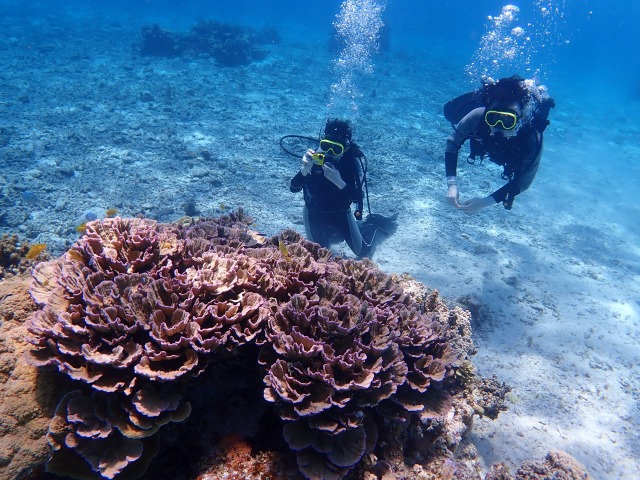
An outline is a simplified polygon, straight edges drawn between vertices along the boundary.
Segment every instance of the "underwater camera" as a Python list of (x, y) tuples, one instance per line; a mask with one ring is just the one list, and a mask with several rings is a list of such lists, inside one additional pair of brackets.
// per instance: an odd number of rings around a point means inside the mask
[(322, 153), (314, 153), (310, 155), (314, 163), (320, 166), (324, 165), (325, 157), (326, 156)]

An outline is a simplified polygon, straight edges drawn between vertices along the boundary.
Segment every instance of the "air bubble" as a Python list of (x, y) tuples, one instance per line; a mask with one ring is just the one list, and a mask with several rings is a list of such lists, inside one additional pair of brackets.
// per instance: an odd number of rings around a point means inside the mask
[(534, 17), (523, 23), (519, 23), (520, 9), (516, 6), (510, 4), (503, 7), (499, 16), (489, 16), (486, 33), (482, 36), (479, 46), (465, 70), (473, 83), (482, 78), (508, 76), (523, 70), (525, 66), (538, 63), (537, 69), (548, 71), (555, 61), (555, 50), (568, 42), (559, 31), (564, 23), (563, 12), (566, 0), (535, 0)]
[(372, 55), (377, 52), (379, 47), (378, 43), (380, 32), (383, 26), (382, 15), (385, 5), (375, 0), (345, 0), (342, 4), (334, 25), (338, 36), (344, 46), (337, 59), (333, 61), (335, 71), (339, 78), (331, 87), (332, 97), (329, 103), (328, 108), (335, 108), (341, 103), (348, 102), (353, 113), (357, 112), (356, 99), (362, 96), (356, 85), (359, 75), (367, 75), (373, 72)]

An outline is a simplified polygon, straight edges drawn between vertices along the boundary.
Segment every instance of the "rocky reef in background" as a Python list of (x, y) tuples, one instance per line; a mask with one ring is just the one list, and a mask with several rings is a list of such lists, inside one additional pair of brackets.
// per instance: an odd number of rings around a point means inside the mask
[(209, 57), (215, 60), (218, 65), (231, 67), (245, 65), (264, 59), (267, 55), (267, 51), (264, 46), (280, 42), (280, 37), (275, 29), (268, 27), (258, 30), (247, 27), (210, 20), (205, 20), (194, 25), (188, 33), (178, 33), (165, 30), (156, 24), (144, 27), (141, 32), (142, 40), (140, 47), (140, 53), (144, 56), (166, 57), (171, 58), (184, 56), (193, 58), (202, 57)]
[[(109, 219), (88, 223), (86, 234), (61, 257), (36, 265), (32, 277), (22, 275), (1, 282), (2, 431), (0, 435), (0, 472), (3, 478), (41, 479), (44, 470), (75, 478), (236, 479), (481, 479), (476, 449), (465, 439), (477, 414), (495, 418), (503, 408), (507, 387), (495, 380), (475, 377), (470, 359), (474, 352), (468, 311), (449, 309), (439, 297), (411, 279), (383, 274), (372, 262), (341, 259), (289, 230), (267, 239), (249, 229), (251, 219), (239, 212), (221, 218), (165, 224), (145, 219)], [(563, 472), (563, 478), (588, 478), (566, 454), (554, 453), (542, 464), (523, 465), (514, 478), (505, 466), (494, 466), (486, 479), (534, 479), (538, 472)]]
[(37, 260), (43, 260), (49, 257), (48, 253), (39, 249), (37, 254), (32, 254), (36, 250), (28, 242), (20, 243), (17, 235), (8, 235), (4, 234), (0, 239), (0, 280), (9, 277), (15, 276), (26, 272), (33, 267)]

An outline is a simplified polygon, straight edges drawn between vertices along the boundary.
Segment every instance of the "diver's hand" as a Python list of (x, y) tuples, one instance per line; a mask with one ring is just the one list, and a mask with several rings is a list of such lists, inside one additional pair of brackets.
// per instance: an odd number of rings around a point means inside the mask
[(488, 207), (496, 203), (492, 196), (481, 198), (473, 198), (469, 200), (463, 202), (459, 204), (459, 209), (467, 213), (475, 213), (479, 211), (484, 208)]
[(342, 178), (339, 171), (334, 167), (331, 163), (325, 162), (323, 166), (322, 166), (325, 178), (326, 178), (334, 184), (340, 189), (344, 189), (346, 186), (346, 182)]
[(458, 187), (456, 183), (451, 183), (448, 187), (446, 198), (448, 203), (457, 208), (460, 208), (459, 195), (459, 191)]
[(303, 176), (305, 176), (309, 174), (312, 168), (313, 164), (313, 160), (311, 156), (314, 152), (312, 149), (308, 149), (306, 153), (303, 156), (301, 160), (301, 164), (300, 171)]

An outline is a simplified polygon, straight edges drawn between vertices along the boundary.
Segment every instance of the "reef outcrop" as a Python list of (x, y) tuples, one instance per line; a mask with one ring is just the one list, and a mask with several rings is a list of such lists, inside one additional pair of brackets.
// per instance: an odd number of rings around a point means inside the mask
[[(39, 410), (36, 432), (15, 431), (39, 439), (29, 469), (46, 461), (47, 471), (77, 478), (137, 478), (149, 470), (154, 477), (154, 462), (166, 473), (172, 456), (188, 456), (189, 471), (180, 471), (184, 478), (216, 478), (233, 465), (246, 469), (243, 478), (258, 478), (267, 471), (272, 478), (343, 479), (354, 478), (418, 478), (426, 472), (466, 472), (467, 478), (480, 478), (466, 436), (475, 415), (498, 415), (509, 387), (475, 377), (469, 356), (474, 353), (468, 311), (448, 308), (435, 291), (429, 292), (408, 279), (386, 275), (371, 262), (341, 259), (289, 229), (268, 239), (249, 229), (250, 220), (241, 211), (225, 217), (178, 224), (162, 224), (151, 220), (111, 218), (88, 223), (86, 233), (62, 257), (36, 265), (31, 279), (22, 278), (22, 298), (29, 280), (31, 298), (12, 336), (25, 335), (30, 345), (22, 344), (29, 364), (15, 359), (31, 376), (28, 395)], [(3, 296), (2, 313), (7, 318), (12, 304)], [(165, 430), (173, 432), (163, 440), (159, 434)]]
[[(0, 240), (0, 280), (6, 278), (25, 273), (34, 265), (37, 257), (41, 260), (49, 257), (46, 251), (37, 255), (28, 254), (36, 249), (27, 242), (20, 243), (17, 235), (11, 235), (3, 234)], [(41, 252), (42, 245), (37, 245), (39, 252)]]
[(280, 38), (277, 32), (271, 28), (265, 28), (261, 30), (255, 30), (248, 27), (210, 20), (205, 20), (194, 25), (188, 33), (178, 33), (165, 30), (156, 24), (144, 27), (142, 31), (142, 41), (139, 52), (144, 56), (166, 57), (170, 58), (185, 56), (193, 58), (204, 57), (212, 58), (218, 65), (231, 67), (245, 65), (264, 59), (267, 55), (266, 45), (279, 43)]
[(53, 413), (58, 399), (70, 385), (64, 383), (56, 382), (50, 377), (39, 375), (37, 369), (27, 364), (24, 359), (24, 354), (31, 347), (25, 340), (26, 334), (25, 323), (37, 307), (27, 292), (32, 279), (24, 274), (4, 279), (0, 283), (0, 478), (12, 479), (25, 478), (48, 458), (50, 451), (46, 436)]

